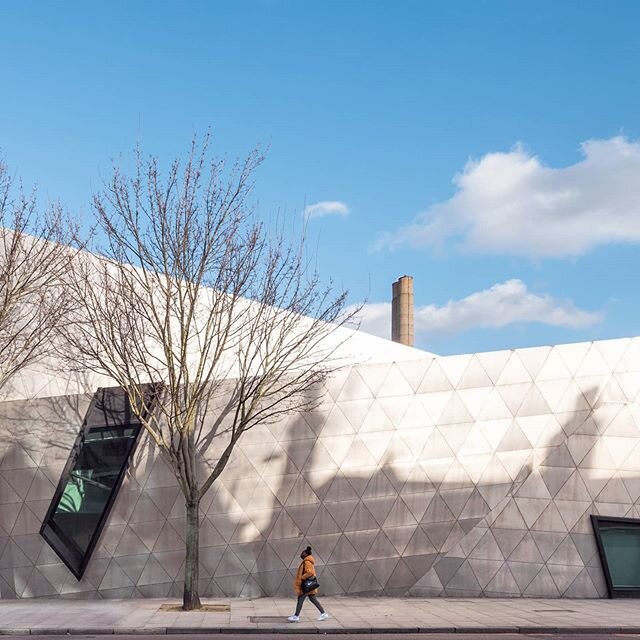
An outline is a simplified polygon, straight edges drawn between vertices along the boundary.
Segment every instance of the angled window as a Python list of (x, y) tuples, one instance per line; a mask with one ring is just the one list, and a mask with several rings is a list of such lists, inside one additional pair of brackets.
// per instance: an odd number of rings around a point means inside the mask
[(133, 414), (125, 391), (121, 387), (99, 389), (93, 398), (41, 528), (40, 533), (79, 580), (82, 576), (111, 510), (142, 427), (139, 421)]
[(632, 597), (636, 598), (640, 596), (640, 520), (636, 519), (598, 516), (592, 515), (591, 518), (602, 566), (610, 597)]

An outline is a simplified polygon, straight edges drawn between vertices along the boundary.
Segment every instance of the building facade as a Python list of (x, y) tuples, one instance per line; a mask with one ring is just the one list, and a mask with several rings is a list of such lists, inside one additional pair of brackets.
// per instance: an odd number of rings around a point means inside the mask
[[(607, 597), (620, 566), (603, 567), (592, 516), (598, 516), (604, 532), (609, 518), (640, 519), (640, 338), (635, 338), (446, 357), (415, 357), (350, 367), (331, 377), (321, 389), (319, 409), (245, 433), (224, 473), (204, 499), (201, 512), (201, 591), (204, 596), (288, 595), (301, 548), (313, 546), (323, 594), (524, 597)], [(180, 596), (184, 558), (184, 504), (176, 480), (143, 432), (138, 436), (119, 484), (112, 493), (111, 507), (82, 570), (75, 572), (42, 534), (51, 515), (52, 500), (60, 498), (60, 479), (74, 473), (68, 459), (94, 400), (95, 388), (88, 385), (84, 393), (59, 392), (0, 401), (0, 597), (118, 598)], [(632, 550), (624, 565), (640, 572)], [(73, 516), (74, 498), (67, 492), (68, 512)], [(78, 482), (80, 500), (89, 486)], [(619, 531), (599, 540), (614, 540)]]

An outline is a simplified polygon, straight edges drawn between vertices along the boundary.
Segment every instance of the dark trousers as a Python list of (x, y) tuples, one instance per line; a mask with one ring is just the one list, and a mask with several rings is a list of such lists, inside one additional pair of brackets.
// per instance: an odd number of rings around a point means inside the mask
[(324, 613), (324, 609), (316, 597), (317, 596), (311, 595), (307, 596), (306, 594), (298, 595), (295, 615), (298, 617), (302, 609), (305, 598), (309, 597), (309, 599), (319, 611), (320, 613)]

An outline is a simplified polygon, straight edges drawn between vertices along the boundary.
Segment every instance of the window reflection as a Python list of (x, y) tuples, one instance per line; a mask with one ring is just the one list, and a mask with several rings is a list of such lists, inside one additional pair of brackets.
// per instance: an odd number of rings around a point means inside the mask
[(133, 415), (126, 395), (121, 388), (99, 389), (94, 397), (88, 411), (81, 431), (75, 444), (42, 527), (41, 534), (78, 578), (80, 578), (98, 539), (118, 490), (141, 428), (139, 422)]
[(592, 520), (603, 567), (609, 588), (610, 596), (615, 597), (637, 597), (640, 592), (640, 520), (623, 518), (613, 518), (592, 516)]

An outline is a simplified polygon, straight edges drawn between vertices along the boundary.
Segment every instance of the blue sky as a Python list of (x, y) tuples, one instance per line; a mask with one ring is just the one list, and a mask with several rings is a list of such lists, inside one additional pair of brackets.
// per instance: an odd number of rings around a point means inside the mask
[(387, 331), (391, 281), (405, 273), (415, 276), (417, 346), (445, 354), (636, 335), (640, 334), (638, 284), (640, 229), (640, 2), (579, 1), (315, 2), (41, 2), (5, 0), (0, 4), (0, 150), (14, 172), (79, 213), (88, 211), (91, 193), (108, 173), (112, 159), (131, 150), (137, 141), (167, 161), (184, 150), (193, 133), (212, 129), (217, 151), (240, 156), (257, 144), (268, 146), (268, 158), (259, 171), (256, 195), (262, 212), (301, 222), (304, 206), (330, 202), (314, 209), (307, 228), (319, 252), (319, 269), (349, 290), (352, 303), (367, 298), (363, 322), (372, 331)]

